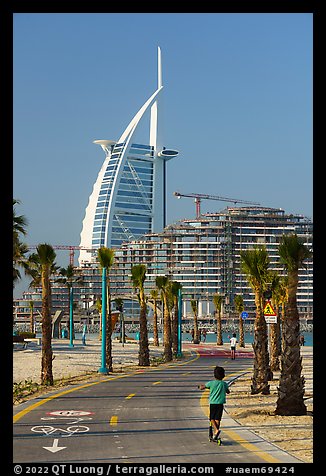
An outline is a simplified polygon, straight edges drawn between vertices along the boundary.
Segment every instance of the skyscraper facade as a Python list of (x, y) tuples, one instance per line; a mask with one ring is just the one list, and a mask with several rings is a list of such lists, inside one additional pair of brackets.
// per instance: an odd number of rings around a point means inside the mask
[[(105, 158), (90, 196), (86, 210), (81, 232), (79, 264), (95, 261), (96, 257), (96, 250), (101, 247), (115, 248), (125, 241), (135, 240), (147, 233), (153, 233), (162, 231), (165, 225), (165, 198), (166, 162), (178, 155), (178, 151), (167, 149), (163, 146), (160, 132), (159, 101), (163, 90), (161, 52), (158, 47), (158, 82), (156, 91), (152, 94), (135, 115), (121, 136), (118, 141), (108, 140), (96, 140), (95, 143), (101, 146), (105, 154)], [(135, 136), (148, 113), (150, 114), (148, 143), (144, 144), (135, 142)]]

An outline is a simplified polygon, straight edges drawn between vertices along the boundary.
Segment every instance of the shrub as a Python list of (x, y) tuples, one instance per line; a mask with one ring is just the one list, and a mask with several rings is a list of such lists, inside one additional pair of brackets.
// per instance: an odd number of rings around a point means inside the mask
[(35, 338), (36, 336), (36, 334), (31, 332), (24, 331), (20, 331), (16, 334), (24, 338)]
[(34, 382), (30, 379), (29, 380), (25, 380), (24, 382), (21, 381), (17, 383), (15, 381), (13, 384), (13, 397), (14, 403), (19, 401), (25, 397), (32, 394), (38, 390), (40, 389), (40, 385), (38, 383)]

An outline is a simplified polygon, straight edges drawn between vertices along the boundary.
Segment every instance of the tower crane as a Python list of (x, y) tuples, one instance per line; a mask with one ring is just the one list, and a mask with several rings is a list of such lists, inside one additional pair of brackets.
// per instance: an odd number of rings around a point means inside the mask
[[(69, 245), (51, 245), (53, 249), (62, 250), (69, 250), (69, 264), (74, 267), (74, 256), (75, 250), (77, 250), (96, 251), (96, 249), (92, 248), (88, 248), (79, 246)], [(38, 245), (28, 245), (29, 250), (30, 249), (36, 249)]]
[(201, 211), (201, 202), (203, 199), (212, 200), (224, 201), (231, 202), (235, 204), (239, 203), (246, 204), (257, 205), (261, 205), (257, 202), (249, 201), (247, 201), (240, 199), (224, 197), (212, 195), (192, 193), (186, 194), (175, 191), (173, 195), (179, 199), (183, 197), (191, 198), (195, 198), (194, 199), (196, 206), (196, 218), (200, 217)]

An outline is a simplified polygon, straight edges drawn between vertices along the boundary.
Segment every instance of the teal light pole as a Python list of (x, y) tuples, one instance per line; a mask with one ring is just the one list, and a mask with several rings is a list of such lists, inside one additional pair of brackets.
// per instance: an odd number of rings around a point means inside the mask
[(181, 289), (179, 289), (178, 292), (178, 330), (177, 353), (177, 357), (182, 357), (182, 296)]
[(70, 341), (69, 347), (74, 347), (73, 340), (74, 331), (73, 318), (73, 288), (72, 283), (69, 292), (69, 317)]
[(103, 267), (102, 272), (102, 335), (101, 358), (101, 366), (97, 372), (104, 374), (108, 374), (108, 370), (106, 366), (106, 325), (107, 303), (107, 281), (106, 268)]

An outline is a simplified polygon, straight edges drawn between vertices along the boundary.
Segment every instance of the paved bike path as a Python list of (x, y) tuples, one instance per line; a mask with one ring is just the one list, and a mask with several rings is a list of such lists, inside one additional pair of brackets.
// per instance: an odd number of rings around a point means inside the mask
[(207, 395), (197, 389), (197, 385), (211, 379), (214, 365), (223, 365), (226, 370), (226, 380), (230, 380), (245, 371), (251, 363), (250, 359), (227, 360), (223, 357), (211, 355), (202, 358), (198, 353), (187, 361), (118, 375), (113, 374), (93, 382), (70, 387), (60, 392), (55, 392), (15, 407), (14, 424), (14, 462), (83, 463), (107, 463), (111, 462), (144, 463), (183, 463), (187, 462), (202, 463), (263, 463), (302, 462), (237, 424), (225, 411), (222, 421), (223, 446), (219, 447), (208, 441)]

